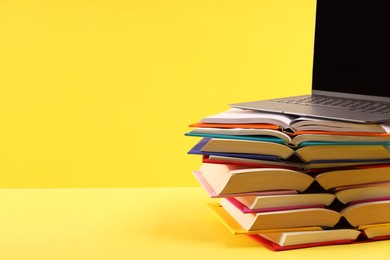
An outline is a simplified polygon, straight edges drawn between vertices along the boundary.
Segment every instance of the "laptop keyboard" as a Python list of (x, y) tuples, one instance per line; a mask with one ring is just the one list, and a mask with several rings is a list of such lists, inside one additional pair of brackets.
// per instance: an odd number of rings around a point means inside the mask
[(285, 103), (299, 104), (308, 105), (320, 106), (325, 107), (338, 108), (363, 112), (367, 112), (381, 114), (390, 114), (390, 103), (379, 102), (375, 101), (368, 101), (352, 99), (335, 97), (331, 97), (318, 95), (313, 95), (311, 96), (304, 96), (292, 97), (280, 99), (276, 99), (275, 101)]

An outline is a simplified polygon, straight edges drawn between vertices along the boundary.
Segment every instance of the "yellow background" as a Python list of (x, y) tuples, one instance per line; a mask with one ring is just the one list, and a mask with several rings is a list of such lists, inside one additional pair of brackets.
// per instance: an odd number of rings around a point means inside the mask
[(307, 259), (352, 258), (358, 260), (371, 256), (375, 259), (389, 259), (389, 241), (344, 246), (322, 247), (274, 253), (245, 236), (233, 236), (205, 206), (208, 197), (190, 173), (200, 165), (200, 157), (187, 155), (187, 151), (197, 142), (196, 138), (183, 136), (189, 125), (203, 117), (227, 109), (229, 103), (310, 92), (314, 23), (315, 0), (125, 0), (100, 1), (96, 0), (0, 0), (0, 245), (1, 259), (195, 259)]
[(191, 173), (200, 163), (200, 157), (187, 155), (188, 151), (198, 140), (184, 135), (188, 125), (205, 116), (228, 109), (229, 103), (310, 92), (315, 0), (250, 0), (246, 1), (224, 0), (105, 1), (71, 0), (62, 1), (28, 0), (10, 1), (0, 0), (0, 187), (115, 187), (198, 186)]

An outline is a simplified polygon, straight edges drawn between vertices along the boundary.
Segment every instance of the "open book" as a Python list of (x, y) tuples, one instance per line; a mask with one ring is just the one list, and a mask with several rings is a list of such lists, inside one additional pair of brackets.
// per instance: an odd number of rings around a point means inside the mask
[(386, 160), (362, 161), (347, 161), (325, 162), (318, 162), (304, 163), (287, 160), (267, 160), (255, 158), (240, 157), (241, 153), (233, 156), (229, 154), (217, 155), (212, 154), (208, 155), (202, 155), (202, 162), (205, 163), (231, 164), (248, 167), (284, 168), (299, 170), (306, 172), (317, 172), (327, 170), (347, 168), (357, 168), (377, 166), (390, 166), (390, 160)]
[(361, 234), (361, 232), (355, 229), (335, 229), (333, 230), (304, 231), (286, 232), (262, 233), (258, 234), (259, 237), (266, 240), (265, 242), (269, 242), (272, 250), (281, 249), (295, 249), (299, 245), (303, 245), (303, 247), (307, 247), (311, 245), (316, 246), (321, 245), (334, 244), (351, 243), (356, 240)]
[[(223, 197), (264, 191), (287, 190), (292, 190), (302, 192), (306, 191), (315, 181), (325, 190), (329, 190), (339, 187), (346, 187), (356, 185), (370, 184), (386, 182), (390, 182), (390, 166), (380, 167), (373, 167), (326, 171), (314, 176), (296, 170), (280, 168), (249, 168), (235, 165), (223, 164), (203, 163), (199, 169), (193, 172), (199, 182), (211, 197)], [(384, 185), (382, 194), (388, 193), (388, 186)], [(344, 198), (354, 196), (346, 194), (344, 190)]]
[(283, 129), (293, 132), (300, 131), (311, 131), (315, 130), (322, 131), (349, 132), (360, 132), (383, 133), (390, 133), (390, 126), (385, 124), (369, 124), (351, 123), (342, 121), (330, 120), (306, 117), (299, 117), (275, 113), (271, 113), (256, 111), (233, 108), (226, 111), (213, 115), (207, 116), (200, 120), (201, 123), (208, 124), (269, 124), (278, 126)]
[(382, 145), (390, 144), (390, 134), (372, 133), (350, 133), (342, 132), (344, 133), (334, 132), (309, 132), (297, 134), (289, 134), (277, 129), (240, 128), (236, 128), (216, 127), (212, 128), (208, 127), (198, 127), (186, 133), (185, 136), (206, 137), (210, 138), (231, 139), (246, 140), (271, 142), (283, 144), (293, 147), (298, 147), (310, 145), (323, 145), (346, 144), (362, 145), (373, 144), (384, 144)]
[(386, 181), (387, 182), (380, 182), (364, 184), (348, 186), (338, 187), (334, 190), (334, 194), (340, 202), (344, 204), (360, 202), (369, 201), (374, 201), (380, 199), (390, 199), (390, 182)]
[(225, 197), (243, 213), (249, 213), (264, 212), (284, 210), (304, 208), (323, 207), (341, 207), (341, 203), (344, 205), (350, 204), (349, 205), (366, 202), (385, 200), (390, 200), (390, 182), (383, 182), (379, 183), (374, 183), (350, 186), (339, 188), (333, 193), (315, 192), (317, 193), (306, 193), (274, 191), (270, 191), (256, 194), (257, 195), (246, 195)]
[(311, 145), (302, 147), (295, 149), (283, 144), (268, 142), (245, 140), (210, 138), (203, 138), (188, 152), (194, 154), (217, 155), (228, 155), (238, 157), (245, 157), (245, 155), (249, 158), (255, 159), (274, 160), (287, 160), (293, 157), (297, 157), (304, 163), (322, 162), (325, 163), (353, 161), (357, 162), (362, 161), (371, 161), (390, 160), (389, 145), (364, 145), (362, 149), (356, 149), (362, 146), (350, 145)]
[(220, 202), (221, 207), (220, 211), (227, 213), (244, 229), (248, 231), (258, 231), (259, 234), (263, 231), (272, 230), (316, 226), (320, 227), (333, 228), (340, 223), (342, 218), (347, 222), (349, 228), (357, 228), (361, 226), (379, 224), (390, 223), (390, 200), (377, 201), (354, 204), (346, 207), (339, 212), (335, 210), (324, 208), (308, 208), (252, 213), (244, 213), (240, 210), (232, 203), (228, 199), (222, 198)]
[(253, 234), (249, 234), (250, 237), (259, 242), (268, 248), (274, 251), (278, 251), (295, 249), (322, 246), (358, 243), (381, 240), (390, 239), (390, 224), (369, 225), (358, 229), (340, 229), (320, 230), (300, 231), (280, 232)]
[(211, 197), (226, 196), (234, 194), (246, 194), (244, 193), (278, 190), (289, 190), (304, 191), (314, 182), (314, 178), (307, 174), (295, 170), (274, 168), (244, 168), (232, 165), (214, 164), (203, 163), (199, 170), (193, 172), (195, 176), (203, 187), (208, 191)]

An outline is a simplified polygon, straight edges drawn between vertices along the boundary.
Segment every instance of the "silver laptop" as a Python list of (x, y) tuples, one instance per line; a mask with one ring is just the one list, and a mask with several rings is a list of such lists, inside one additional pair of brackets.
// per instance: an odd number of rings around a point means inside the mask
[(389, 38), (390, 16), (385, 0), (317, 0), (315, 29), (314, 52), (312, 78), (312, 95), (245, 102), (229, 105), (232, 107), (305, 116), (310, 116), (363, 123), (378, 123), (390, 120), (390, 42)]

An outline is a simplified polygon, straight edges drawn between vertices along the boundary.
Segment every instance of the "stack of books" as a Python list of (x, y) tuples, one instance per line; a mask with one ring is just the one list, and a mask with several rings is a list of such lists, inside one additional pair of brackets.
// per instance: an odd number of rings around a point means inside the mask
[(345, 244), (390, 239), (390, 126), (383, 124), (366, 124), (352, 123), (238, 109), (233, 108), (218, 114), (208, 116), (190, 125), (191, 129), (186, 135), (200, 138), (199, 142), (190, 150), (189, 154), (201, 155), (202, 162), (199, 168), (193, 172), (197, 180), (214, 201), (208, 204), (223, 223), (235, 234), (246, 234), (273, 250), (284, 250), (325, 245)]

